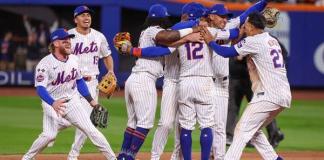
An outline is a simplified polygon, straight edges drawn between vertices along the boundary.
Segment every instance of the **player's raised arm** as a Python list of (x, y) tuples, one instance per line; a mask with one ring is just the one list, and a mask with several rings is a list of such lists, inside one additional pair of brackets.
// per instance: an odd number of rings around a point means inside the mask
[(272, 1), (270, 0), (260, 0), (260, 1), (256, 3), (249, 8), (245, 11), (239, 16), (240, 20), (240, 25), (242, 25), (245, 21), (247, 19), (248, 15), (254, 12), (260, 12), (264, 10), (268, 3), (268, 1)]

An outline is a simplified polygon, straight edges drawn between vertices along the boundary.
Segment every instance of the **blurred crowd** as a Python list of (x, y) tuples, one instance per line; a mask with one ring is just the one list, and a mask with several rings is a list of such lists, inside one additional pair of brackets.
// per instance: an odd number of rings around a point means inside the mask
[(45, 23), (41, 22), (34, 26), (30, 21), (27, 16), (23, 16), (22, 19), (26, 33), (27, 33), (27, 37), (23, 37), (17, 34), (10, 30), (5, 32), (4, 33), (0, 40), (1, 47), (0, 58), (0, 71), (11, 71), (18, 70), (34, 71), (35, 67), (41, 58), (42, 58), (49, 53), (47, 48), (49, 41), (49, 36), (51, 31), (55, 30), (58, 26), (58, 22), (56, 20), (50, 27)]

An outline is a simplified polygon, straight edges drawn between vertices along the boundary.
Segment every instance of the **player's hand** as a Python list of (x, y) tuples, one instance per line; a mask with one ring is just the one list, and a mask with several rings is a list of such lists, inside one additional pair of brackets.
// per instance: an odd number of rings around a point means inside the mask
[(67, 100), (63, 98), (64, 99), (60, 99), (55, 101), (54, 102), (52, 105), (53, 109), (57, 112), (57, 114), (61, 116), (64, 115), (66, 107), (65, 104), (67, 101)]
[(204, 27), (199, 25), (192, 28), (193, 29), (193, 33), (200, 32), (203, 28)]
[[(203, 28), (200, 33), (204, 39), (207, 44), (210, 44), (208, 43), (212, 41), (216, 38), (214, 37), (213, 36), (206, 27), (203, 27)], [(216, 36), (217, 38), (217, 35)]]
[(97, 102), (94, 100), (93, 99), (90, 103), (90, 104), (93, 108), (98, 107), (98, 102)]
[(188, 42), (198, 42), (202, 43), (204, 40), (200, 33), (192, 33), (184, 37), (187, 43)]

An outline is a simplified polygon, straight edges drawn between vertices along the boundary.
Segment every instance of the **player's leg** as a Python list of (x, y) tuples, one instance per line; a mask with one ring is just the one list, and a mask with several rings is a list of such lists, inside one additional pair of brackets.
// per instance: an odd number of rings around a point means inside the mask
[[(211, 78), (199, 78), (196, 83), (199, 84), (205, 84), (203, 85), (199, 85), (196, 90), (194, 100), (195, 98), (195, 108), (197, 115), (197, 120), (200, 126), (201, 130), (200, 140), (201, 150), (201, 160), (209, 160), (212, 145), (213, 141), (213, 128), (216, 124), (215, 117), (215, 103), (216, 89), (214, 83)], [(223, 127), (224, 131), (225, 133), (225, 127), (224, 129)], [(216, 107), (220, 107), (222, 106), (218, 106)]]
[[(80, 153), (80, 151), (87, 138), (86, 134), (85, 134), (80, 130), (77, 127), (75, 134), (75, 138), (68, 156), (68, 160), (76, 160)], [(93, 80), (85, 83), (87, 84), (87, 85), (91, 95), (97, 102), (98, 100), (98, 91), (96, 85), (97, 87), (98, 83), (97, 80)], [(80, 96), (82, 107), (84, 107), (85, 110), (87, 114), (88, 115), (84, 118), (89, 117), (90, 119), (90, 115), (93, 109), (88, 102), (88, 101), (81, 96)]]
[(126, 159), (127, 153), (130, 147), (132, 140), (133, 134), (135, 130), (136, 126), (136, 119), (134, 105), (134, 101), (132, 97), (132, 94), (136, 94), (137, 93), (132, 93), (132, 84), (133, 84), (132, 80), (134, 77), (132, 74), (127, 80), (125, 84), (125, 98), (127, 113), (128, 118), (127, 127), (124, 132), (124, 136), (121, 148), (121, 150), (117, 158), (118, 158), (118, 160), (122, 159)]
[[(237, 124), (235, 130), (233, 142), (231, 146), (229, 148), (225, 156), (225, 160), (237, 160), (241, 157), (243, 150), (248, 142), (248, 141), (252, 139), (256, 132), (261, 129), (264, 125), (269, 123), (275, 116), (283, 110), (283, 108), (279, 106), (269, 102), (263, 101), (255, 103), (253, 103), (248, 105), (242, 116), (240, 120)], [(276, 154), (275, 152), (271, 154)]]
[(238, 79), (236, 79), (230, 78), (229, 83), (229, 92), (228, 109), (228, 113), (226, 127), (227, 144), (231, 144), (233, 139), (234, 133), (234, 129), (238, 119), (240, 108), (241, 102), (243, 98), (243, 93), (240, 80)]
[(180, 134), (180, 141), (181, 149), (183, 156), (184, 160), (191, 160), (191, 152), (192, 142), (191, 133), (195, 126), (196, 120), (196, 113), (194, 105), (192, 98), (192, 95), (195, 94), (195, 88), (192, 86), (194, 85), (190, 78), (181, 78), (179, 84), (179, 102), (178, 100), (179, 106), (179, 122), (181, 127)]
[(80, 98), (76, 97), (74, 98), (73, 98), (67, 103), (67, 107), (71, 107), (72, 109), (66, 114), (65, 118), (68, 120), (75, 126), (86, 134), (87, 136), (91, 141), (105, 157), (109, 160), (113, 160), (117, 159), (109, 144), (105, 137), (92, 123), (90, 119), (91, 118), (83, 118), (87, 116), (87, 114), (80, 102)]
[(174, 148), (171, 156), (171, 160), (183, 160), (183, 156), (181, 151), (180, 138), (180, 133), (181, 129), (179, 121), (179, 109), (176, 114), (174, 128), (175, 128), (174, 131)]
[(215, 121), (216, 125), (214, 127), (213, 147), (212, 149), (214, 157), (215, 160), (223, 160), (226, 152), (226, 124), (228, 108), (228, 97), (216, 96), (215, 99), (215, 104), (216, 108), (215, 113)]
[(43, 131), (33, 143), (29, 150), (28, 151), (23, 157), (22, 160), (30, 160), (32, 159), (39, 153), (44, 149), (45, 149), (48, 144), (54, 141), (58, 132), (59, 128), (58, 120), (59, 118), (54, 110), (49, 105), (45, 104), (46, 105), (43, 105), (44, 114), (43, 115)]
[(145, 140), (146, 136), (151, 128), (153, 127), (154, 123), (155, 114), (157, 105), (157, 93), (156, 89), (155, 84), (157, 77), (155, 77), (148, 73), (142, 73), (138, 75), (138, 82), (132, 87), (133, 93), (137, 93), (132, 95), (134, 102), (134, 106), (136, 118), (136, 128), (133, 134), (132, 139), (132, 140), (127, 157), (129, 160), (135, 159), (136, 155), (140, 149)]
[(156, 129), (153, 140), (151, 154), (151, 160), (159, 160), (162, 153), (167, 142), (168, 136), (170, 132), (173, 128), (175, 121), (175, 117), (178, 106), (177, 105), (177, 99), (178, 101), (177, 92), (177, 83), (169, 79), (164, 79), (163, 90), (161, 104), (160, 118), (157, 129)]

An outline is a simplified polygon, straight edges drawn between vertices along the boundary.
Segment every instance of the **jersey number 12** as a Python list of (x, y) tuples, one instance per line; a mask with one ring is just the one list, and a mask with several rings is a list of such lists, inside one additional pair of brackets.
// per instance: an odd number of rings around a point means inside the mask
[(198, 42), (194, 42), (192, 43), (186, 43), (185, 45), (187, 52), (187, 59), (190, 60), (195, 59), (199, 59), (203, 58), (203, 54), (196, 54), (198, 53), (196, 52), (200, 53), (198, 52), (201, 51), (203, 47), (203, 44)]

